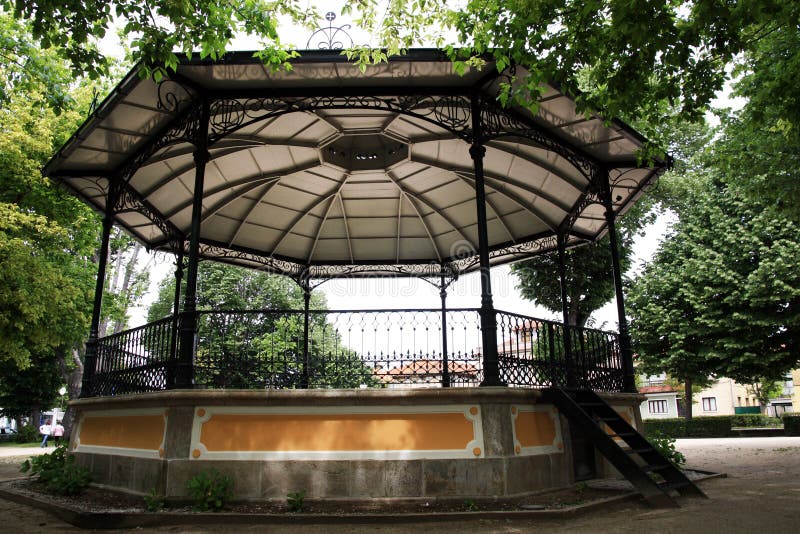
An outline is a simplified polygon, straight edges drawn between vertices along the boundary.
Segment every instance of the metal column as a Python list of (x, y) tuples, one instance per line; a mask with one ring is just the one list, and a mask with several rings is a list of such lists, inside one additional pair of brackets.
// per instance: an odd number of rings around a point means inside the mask
[(198, 135), (195, 141), (194, 161), (196, 166), (195, 171), (188, 265), (183, 311), (181, 312), (180, 339), (180, 347), (179, 356), (176, 367), (176, 388), (184, 389), (193, 388), (194, 368), (194, 359), (196, 351), (198, 320), (196, 313), (197, 289), (197, 279), (199, 256), (199, 237), (201, 226), (202, 203), (204, 184), (205, 168), (210, 156), (208, 150), (209, 103), (205, 99), (202, 103), (202, 110)]
[(563, 333), (563, 359), (566, 369), (566, 385), (571, 388), (576, 386), (576, 373), (575, 356), (572, 347), (572, 329), (569, 323), (568, 297), (566, 275), (566, 236), (565, 232), (559, 231), (557, 235), (558, 260), (560, 286), (562, 305)]
[(474, 94), (471, 99), (471, 108), (473, 135), (473, 141), (469, 151), (474, 163), (479, 255), (480, 263), (481, 301), (480, 313), (482, 340), (483, 364), (483, 380), (480, 386), (505, 386), (500, 377), (497, 347), (496, 316), (492, 300), (486, 212), (486, 202), (484, 178), (483, 161), (486, 149), (483, 145), (483, 138), (479, 98)]
[(107, 198), (106, 213), (102, 221), (102, 233), (94, 300), (89, 335), (86, 345), (84, 360), (84, 369), (82, 378), (81, 397), (92, 396), (93, 392), (92, 383), (97, 363), (97, 348), (102, 301), (108, 258), (110, 232), (113, 224), (112, 219), (113, 208), (116, 201), (116, 195), (112, 193), (113, 189), (110, 187)]
[(447, 287), (445, 274), (443, 272), (440, 276), (440, 284), (441, 314), (442, 340), (442, 387), (450, 387), (451, 383), (450, 381), (448, 348), (447, 329), (447, 309), (446, 305), (447, 291)]
[(635, 373), (633, 363), (631, 342), (626, 315), (623, 292), (622, 275), (619, 254), (619, 246), (614, 214), (612, 194), (610, 187), (608, 169), (602, 169), (600, 178), (601, 195), (605, 210), (605, 216), (609, 234), (614, 282), (619, 325), (620, 351), (624, 375), (623, 380), (623, 391), (635, 393), (637, 391), (635, 383)]

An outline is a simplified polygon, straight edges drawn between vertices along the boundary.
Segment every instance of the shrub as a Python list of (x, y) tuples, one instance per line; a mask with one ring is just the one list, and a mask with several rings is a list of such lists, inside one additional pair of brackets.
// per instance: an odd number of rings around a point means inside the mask
[(287, 495), (287, 501), (290, 512), (301, 512), (304, 506), (305, 490), (301, 490), (296, 492), (292, 492)]
[(786, 436), (800, 436), (800, 413), (788, 413), (783, 415), (784, 432)]
[(682, 418), (654, 419), (643, 421), (646, 435), (654, 435), (658, 434), (664, 437), (674, 438), (695, 437), (727, 437), (732, 435), (731, 428), (731, 416), (713, 416), (709, 417), (700, 417), (694, 418), (690, 421)]
[(733, 427), (773, 427), (780, 426), (781, 422), (779, 418), (769, 416), (762, 414), (740, 414), (731, 416), (731, 423)]
[(75, 495), (81, 493), (91, 482), (91, 475), (87, 469), (77, 465), (73, 456), (67, 454), (66, 445), (60, 445), (51, 453), (32, 457), (22, 464), (21, 471), (26, 472), (30, 471), (31, 476), (37, 475), (39, 480), (44, 483), (48, 490), (61, 495)]
[(187, 487), (190, 497), (195, 501), (195, 509), (199, 511), (219, 511), (223, 509), (226, 503), (232, 497), (233, 482), (232, 478), (222, 474), (214, 468), (210, 470), (201, 472), (187, 482)]
[(649, 435), (647, 439), (656, 450), (676, 467), (680, 468), (685, 464), (686, 460), (685, 456), (675, 448), (675, 439), (673, 438), (666, 437), (656, 432), (651, 435)]
[(145, 509), (150, 512), (157, 512), (163, 509), (165, 505), (165, 498), (157, 492), (156, 488), (153, 488), (149, 493), (144, 496)]
[(41, 441), (42, 437), (39, 433), (37, 428), (31, 425), (27, 425), (19, 428), (18, 433), (14, 436), (14, 440), (19, 443), (28, 443)]

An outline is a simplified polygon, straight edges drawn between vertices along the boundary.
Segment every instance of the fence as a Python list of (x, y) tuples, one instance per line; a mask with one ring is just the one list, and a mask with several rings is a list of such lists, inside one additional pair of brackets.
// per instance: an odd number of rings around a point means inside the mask
[[(221, 389), (464, 387), (480, 385), (483, 377), (482, 335), (479, 309), (408, 309), (404, 310), (311, 310), (307, 319), (303, 310), (222, 310), (197, 312), (198, 328), (196, 350), (193, 365), (195, 387)], [(566, 386), (608, 391), (621, 391), (623, 376), (617, 334), (584, 328), (570, 328), (572, 358), (565, 357), (564, 345), (565, 330), (562, 324), (497, 310), (497, 349), (501, 380), (511, 387), (539, 387)], [(110, 395), (162, 390), (172, 388), (178, 348), (178, 320), (168, 318), (98, 340), (96, 367), (87, 396)]]

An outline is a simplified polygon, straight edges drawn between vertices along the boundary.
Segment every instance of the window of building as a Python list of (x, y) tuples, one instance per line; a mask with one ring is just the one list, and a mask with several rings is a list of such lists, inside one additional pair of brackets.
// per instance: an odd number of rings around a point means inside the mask
[(715, 397), (702, 397), (702, 405), (703, 411), (713, 411), (713, 412), (717, 411), (717, 405)]
[(649, 400), (648, 405), (649, 413), (654, 414), (664, 414), (668, 413), (667, 404), (667, 400)]
[(740, 406), (742, 406), (742, 397), (737, 397), (738, 401), (737, 405)]

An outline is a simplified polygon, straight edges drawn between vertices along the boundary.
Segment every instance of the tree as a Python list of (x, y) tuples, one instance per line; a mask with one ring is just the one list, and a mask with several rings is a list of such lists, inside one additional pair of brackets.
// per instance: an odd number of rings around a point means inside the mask
[[(614, 282), (611, 266), (611, 253), (608, 237), (599, 242), (578, 247), (566, 251), (566, 273), (568, 325), (583, 327), (592, 313), (614, 297)], [(518, 287), (523, 297), (554, 312), (562, 312), (562, 306), (558, 259), (558, 254), (552, 253), (511, 265), (512, 271), (518, 278)], [(622, 239), (620, 254), (621, 267), (626, 271), (630, 265), (631, 251), (630, 242), (632, 238)]]
[(746, 389), (749, 395), (755, 396), (759, 403), (762, 413), (765, 413), (770, 400), (781, 395), (783, 391), (783, 382), (776, 380), (770, 380), (762, 382), (755, 382), (746, 386)]
[[(47, 407), (59, 386), (67, 383), (70, 398), (79, 395), (83, 367), (82, 352), (88, 330), (94, 291), (100, 232), (97, 216), (81, 201), (55, 186), (41, 175), (41, 168), (84, 119), (99, 85), (75, 79), (55, 52), (40, 46), (30, 33), (30, 28), (16, 21), (6, 13), (0, 13), (0, 43), (15, 43), (0, 52), (0, 133), (0, 309), (0, 367), (0, 389), (16, 399), (3, 404), (21, 406), (27, 403), (31, 412)], [(138, 289), (136, 271), (126, 271), (119, 278), (121, 288)], [(116, 329), (124, 325), (125, 311), (123, 302), (106, 310), (113, 314)], [(51, 391), (28, 387), (38, 374), (58, 378), (56, 385), (49, 381), (42, 381), (42, 387), (52, 387)], [(114, 246), (123, 256), (131, 243), (127, 238)], [(69, 414), (64, 425), (69, 428)]]
[(103, 295), (101, 318), (101, 323), (98, 328), (100, 337), (113, 333), (118, 333), (128, 326), (128, 310), (140, 302), (148, 288), (149, 280), (149, 268), (152, 258), (144, 265), (139, 265), (140, 256), (143, 246), (118, 229), (114, 228), (110, 239), (109, 252), (109, 268)]
[(796, 23), (793, 27), (780, 27), (764, 36), (744, 56), (736, 71), (741, 77), (735, 85), (735, 94), (746, 99), (744, 107), (737, 113), (727, 113), (723, 115), (722, 139), (718, 153), (718, 166), (723, 170), (725, 181), (749, 196), (763, 199), (765, 205), (795, 220), (800, 221), (800, 133), (800, 97), (796, 88), (796, 81), (800, 76), (800, 30)]
[[(197, 309), (201, 311), (198, 329), (198, 342), (196, 370), (199, 381), (217, 387), (249, 387), (259, 383), (278, 388), (298, 387), (301, 382), (303, 354), (303, 290), (288, 278), (213, 262), (204, 261), (199, 264)], [(353, 351), (343, 346), (340, 338), (324, 313), (310, 315), (309, 363), (312, 386), (329, 387), (356, 387), (362, 384), (378, 385), (370, 370)], [(169, 277), (161, 282), (158, 298), (148, 310), (148, 320), (153, 321), (172, 314), (175, 290), (175, 278)], [(311, 310), (326, 310), (324, 294), (312, 293), (310, 305)]]
[(0, 349), (0, 360), (10, 359), (25, 368), (32, 353), (51, 350), (61, 345), (72, 346), (81, 341), (87, 329), (91, 303), (92, 273), (86, 266), (90, 263), (97, 245), (97, 221), (91, 210), (76, 199), (50, 185), (40, 174), (41, 166), (64, 137), (65, 132), (76, 124), (77, 113), (65, 113), (59, 118), (46, 109), (38, 108), (20, 94), (0, 114), (0, 197), (0, 257), (4, 266), (0, 273), (0, 335), (4, 340)]
[(0, 10), (0, 85), (0, 108), (9, 105), (13, 95), (25, 94), (36, 100), (36, 104), (47, 103), (57, 114), (74, 106), (75, 102), (69, 90), (70, 77), (68, 67), (58, 59), (56, 50), (50, 49), (43, 49), (31, 34), (29, 25)]
[(40, 412), (55, 406), (58, 388), (63, 385), (61, 373), (52, 352), (35, 353), (31, 359), (31, 365), (23, 369), (19, 369), (14, 362), (7, 360), (0, 362), (0, 373), (3, 377), (0, 381), (0, 413), (16, 420), (19, 428), (22, 417), (29, 416), (32, 424), (38, 426)]
[[(727, 64), (738, 54), (751, 50), (767, 34), (796, 28), (800, 8), (795, 3), (770, 0), (722, 3), (710, 0), (692, 0), (688, 2), (541, 0), (470, 0), (452, 5), (443, 0), (408, 2), (404, 0), (348, 0), (342, 8), (343, 14), (356, 16), (354, 22), (372, 37), (369, 46), (357, 47), (347, 52), (362, 67), (419, 44), (452, 45), (451, 35), (455, 34), (462, 49), (448, 48), (457, 70), (482, 63), (482, 54), (491, 54), (501, 70), (513, 64), (526, 66), (528, 74), (516, 84), (507, 84), (502, 98), (534, 106), (543, 82), (555, 82), (565, 91), (576, 96), (583, 109), (602, 112), (608, 119), (626, 113), (657, 119), (663, 112), (662, 102), (678, 105), (683, 115), (698, 117), (725, 82)], [(46, 48), (52, 46), (70, 61), (74, 71), (95, 76), (106, 72), (106, 61), (94, 44), (108, 32), (115, 18), (122, 19), (124, 34), (131, 37), (134, 60), (141, 61), (142, 74), (160, 77), (176, 68), (178, 57), (174, 50), (199, 50), (201, 57), (221, 58), (237, 34), (249, 34), (261, 39), (259, 56), (270, 66), (279, 67), (293, 55), (285, 50), (278, 34), (278, 20), (282, 16), (303, 24), (317, 24), (319, 15), (296, 0), (275, 1), (251, 0), (179, 2), (160, 0), (143, 3), (130, 0), (47, 2), (25, 2), (2, 0), (0, 7), (31, 24), (35, 36)]]
[(711, 172), (703, 188), (695, 192), (693, 209), (684, 211), (671, 236), (662, 243), (654, 259), (630, 287), (628, 298), (634, 344), (645, 372), (665, 372), (685, 382), (702, 381), (714, 376), (730, 377), (741, 383), (776, 380), (796, 365), (799, 357), (797, 337), (800, 325), (800, 275), (792, 268), (800, 249), (796, 239), (798, 227), (795, 223), (768, 210), (753, 199), (744, 198), (724, 185)]

